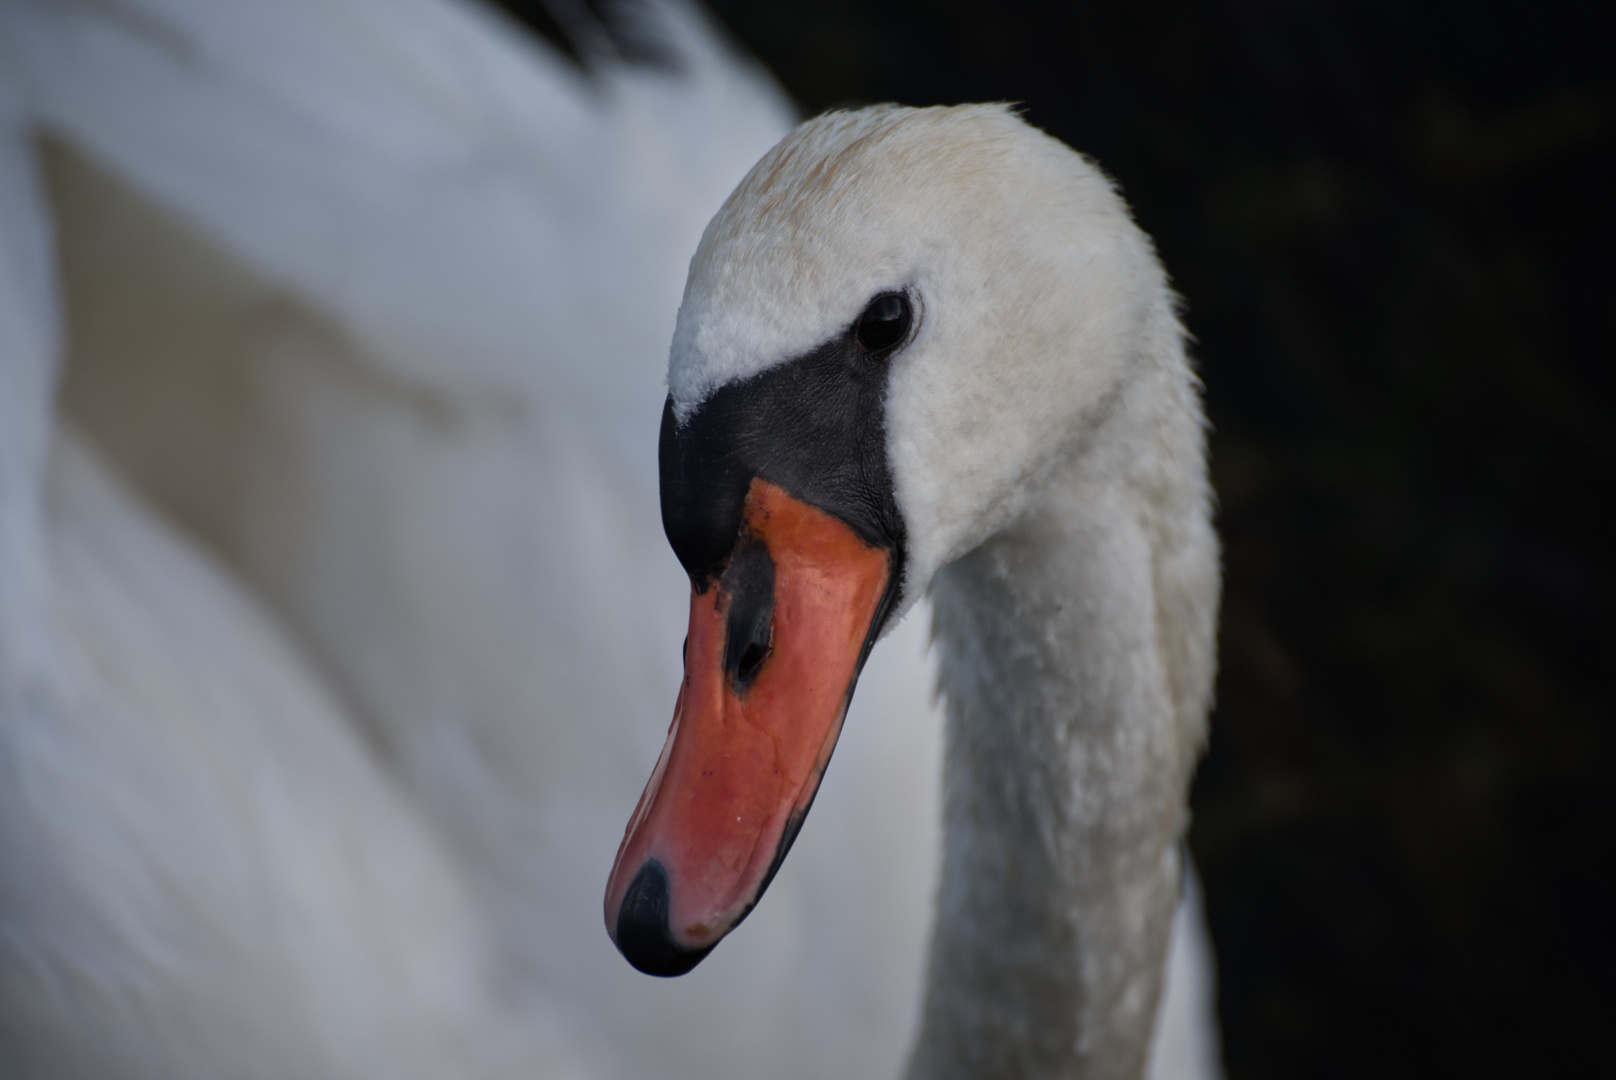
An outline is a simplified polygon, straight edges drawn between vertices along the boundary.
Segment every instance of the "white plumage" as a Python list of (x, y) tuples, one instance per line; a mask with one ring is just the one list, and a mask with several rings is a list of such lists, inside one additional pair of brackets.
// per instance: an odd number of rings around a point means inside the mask
[(263, 4), (167, 0), (0, 0), (0, 1073), (28, 1077), (869, 1076), (897, 1074), (914, 1035), (936, 867), (940, 730), (929, 699), (921, 619), (912, 617), (875, 652), (811, 821), (758, 913), (699, 970), (673, 984), (644, 979), (620, 961), (599, 926), (599, 898), (621, 826), (660, 743), (677, 676), (685, 586), (656, 517), (655, 443), (665, 351), (688, 253), (728, 189), (789, 126), (789, 110), (766, 78), (723, 50), (694, 13), (675, 4), (650, 9), (683, 62), (675, 75), (606, 64), (590, 79), (483, 11), (427, 0)]

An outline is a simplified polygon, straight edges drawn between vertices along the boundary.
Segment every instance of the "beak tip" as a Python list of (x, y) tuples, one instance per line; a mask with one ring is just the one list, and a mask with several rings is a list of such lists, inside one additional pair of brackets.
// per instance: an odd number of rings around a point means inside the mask
[(618, 914), (613, 939), (623, 957), (635, 968), (645, 974), (661, 977), (674, 977), (690, 972), (713, 948), (688, 949), (675, 942), (669, 933), (668, 922), (670, 892), (667, 873), (658, 860), (650, 859), (639, 869), (624, 895)]

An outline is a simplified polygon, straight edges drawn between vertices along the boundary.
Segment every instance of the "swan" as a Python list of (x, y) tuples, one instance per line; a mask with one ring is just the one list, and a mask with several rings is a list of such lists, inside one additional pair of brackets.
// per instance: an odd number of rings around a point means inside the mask
[[(897, 619), (924, 591), (905, 587), (862, 683), (815, 814), (745, 934), (675, 985), (640, 977), (593, 927), (623, 816), (656, 753), (689, 608), (657, 516), (658, 375), (686, 257), (734, 180), (792, 126), (779, 94), (681, 5), (650, 5), (643, 15), (681, 61), (677, 77), (601, 62), (589, 78), (479, 9), (429, 0), (335, 0), (303, 5), (144, 0), (78, 4), (0, 0), (0, 965), (0, 1073), (21, 1076), (756, 1076), (892, 1075), (954, 1022), (921, 989), (941, 765), (922, 618)], [(1180, 905), (1151, 1073), (1190, 1076), (1206, 1064), (1205, 961), (1191, 895)], [(1154, 1007), (1165, 929), (1149, 926), (1133, 1020)], [(943, 666), (959, 667), (944, 625), (951, 569), (934, 581)], [(956, 925), (945, 890), (932, 955)], [(956, 1010), (995, 1000), (958, 981)], [(945, 682), (951, 710), (969, 688)]]
[(922, 1026), (909, 1076), (1140, 1076), (1146, 1067), (1183, 871), (1180, 852), (1188, 781), (1205, 732), (1219, 582), (1198, 395), (1161, 267), (1113, 188), (1092, 165), (999, 106), (908, 109), (890, 106), (826, 114), (802, 125), (761, 159), (707, 227), (690, 269), (671, 350), (660, 454), (664, 528), (692, 583), (685, 673), (665, 750), (630, 822), (605, 893), (606, 927), (627, 960), (648, 974), (681, 975), (695, 966), (758, 904), (812, 804), (874, 638), (929, 589), (948, 716), (945, 851)]

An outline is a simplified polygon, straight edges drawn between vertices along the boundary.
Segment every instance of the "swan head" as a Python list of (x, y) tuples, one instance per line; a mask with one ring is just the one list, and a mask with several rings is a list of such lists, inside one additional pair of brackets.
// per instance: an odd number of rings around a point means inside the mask
[(685, 674), (667, 744), (628, 828), (606, 893), (606, 927), (626, 959), (645, 972), (672, 976), (692, 968), (756, 903), (789, 848), (817, 790), (863, 662), (874, 640), (918, 599), (937, 571), (1013, 521), (1037, 494), (1041, 481), (1099, 419), (1154, 329), (1175, 326), (1165, 280), (1148, 242), (1103, 174), (1075, 152), (1028, 126), (1003, 105), (916, 109), (887, 106), (825, 115), (803, 124), (755, 165), (708, 226), (693, 259), (673, 338), (660, 446), (664, 527), (693, 584)]

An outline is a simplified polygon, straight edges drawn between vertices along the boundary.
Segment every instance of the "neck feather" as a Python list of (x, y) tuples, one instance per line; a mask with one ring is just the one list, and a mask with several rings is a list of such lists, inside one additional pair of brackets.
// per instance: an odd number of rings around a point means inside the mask
[(1174, 337), (1048, 478), (1022, 518), (938, 574), (932, 585), (941, 687), (947, 699), (944, 862), (921, 1033), (910, 1080), (952, 1077), (1139, 1077), (1145, 1067), (1179, 887), (1179, 850), (1188, 780), (1201, 744), (1212, 672), (1212, 639), (1217, 597), (1216, 543), (1210, 528), (1199, 413), (1191, 376)]

